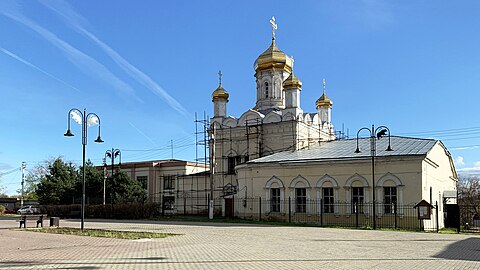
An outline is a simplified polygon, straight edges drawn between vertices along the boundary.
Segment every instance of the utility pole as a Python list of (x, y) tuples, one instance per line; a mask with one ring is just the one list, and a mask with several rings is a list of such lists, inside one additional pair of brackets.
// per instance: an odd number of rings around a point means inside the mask
[(24, 162), (22, 162), (21, 168), (22, 172), (21, 187), (21, 207), (23, 207), (24, 203), (24, 187), (25, 175), (26, 163)]

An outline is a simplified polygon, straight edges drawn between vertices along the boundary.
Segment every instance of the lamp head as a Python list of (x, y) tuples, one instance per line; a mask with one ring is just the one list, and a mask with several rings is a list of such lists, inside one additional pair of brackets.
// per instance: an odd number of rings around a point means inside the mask
[(104, 142), (99, 135), (96, 140), (94, 142), (100, 143)]
[(70, 131), (72, 130), (68, 129), (64, 135), (65, 136), (69, 136), (67, 137), (74, 136), (74, 134)]

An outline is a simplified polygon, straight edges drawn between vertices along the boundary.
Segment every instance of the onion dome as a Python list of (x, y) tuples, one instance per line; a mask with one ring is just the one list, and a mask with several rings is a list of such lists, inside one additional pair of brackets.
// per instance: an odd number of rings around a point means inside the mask
[(220, 83), (218, 87), (212, 94), (212, 101), (221, 100), (226, 100), (228, 101), (229, 94), (228, 93), (222, 86)]
[(324, 91), (322, 95), (316, 102), (316, 105), (317, 109), (321, 107), (332, 107), (333, 102), (327, 96)]
[(254, 68), (256, 72), (269, 69), (275, 69), (282, 70), (282, 69), (286, 71), (291, 72), (293, 67), (293, 59), (289, 57), (282, 51), (278, 48), (275, 42), (275, 39), (272, 39), (272, 42), (269, 48), (260, 55), (255, 61)]
[(294, 88), (301, 89), (302, 83), (295, 75), (294, 76), (293, 70), (290, 75), (283, 83), (283, 88), (285, 89)]

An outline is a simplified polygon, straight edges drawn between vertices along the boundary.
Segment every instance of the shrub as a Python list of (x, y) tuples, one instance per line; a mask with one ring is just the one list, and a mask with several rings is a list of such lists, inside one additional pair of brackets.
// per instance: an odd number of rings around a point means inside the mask
[(1, 205), (0, 206), (0, 214), (4, 214), (5, 208), (5, 206)]

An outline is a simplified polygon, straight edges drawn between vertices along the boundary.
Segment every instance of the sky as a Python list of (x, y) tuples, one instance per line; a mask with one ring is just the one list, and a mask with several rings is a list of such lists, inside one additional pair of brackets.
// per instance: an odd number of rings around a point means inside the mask
[(99, 166), (108, 149), (121, 149), (123, 162), (174, 158), (193, 161), (203, 156), (203, 148), (195, 145), (204, 137), (194, 135), (204, 127), (194, 121), (210, 117), (213, 113), (211, 94), (218, 86), (218, 70), (222, 71), (222, 86), (230, 93), (227, 114), (237, 117), (255, 105), (254, 61), (271, 43), (270, 17), (275, 16), (277, 24), (276, 41), (279, 48), (295, 59), (294, 73), (303, 83), (301, 94), (301, 108), (307, 112), (316, 112), (315, 102), (322, 93), (322, 79), (326, 78), (326, 92), (333, 102), (332, 119), (335, 129), (355, 138), (358, 130), (363, 127), (387, 125), (392, 135), (439, 139), (446, 145), (454, 160), (459, 175), (480, 174), (480, 125), (476, 106), (480, 98), (480, 34), (480, 1), (405, 0), (401, 1), (364, 0), (258, 1), (159, 1), (91, 0), (79, 1), (45, 0), (18, 1), (2, 0), (0, 4), (0, 176), (0, 184), (8, 195), (17, 194), (21, 180), (20, 163), (26, 162), (28, 172), (52, 157), (60, 157), (80, 165), (82, 161), (81, 125), (70, 119), (73, 137), (65, 137), (70, 110), (74, 108), (98, 115), (103, 143), (93, 143), (98, 135), (98, 125), (92, 125), (87, 130), (86, 157)]

